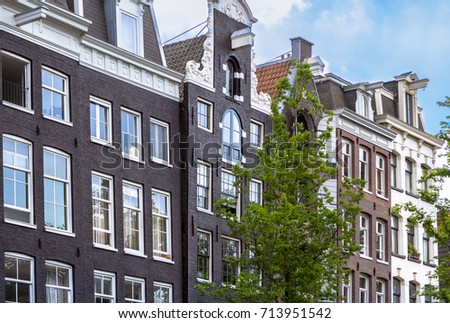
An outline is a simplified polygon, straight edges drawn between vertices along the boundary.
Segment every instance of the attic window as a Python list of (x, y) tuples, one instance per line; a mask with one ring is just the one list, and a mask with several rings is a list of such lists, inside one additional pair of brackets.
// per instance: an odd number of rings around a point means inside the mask
[(405, 97), (406, 105), (406, 123), (410, 124), (408, 125), (413, 125), (413, 97), (411, 94), (407, 93), (406, 94), (406, 99)]
[(371, 98), (368, 94), (361, 92), (363, 91), (358, 91), (357, 94), (357, 100), (356, 104), (357, 108), (357, 113), (371, 120), (373, 120), (373, 114), (371, 102)]
[(241, 91), (240, 89), (241, 85), (241, 81), (244, 77), (243, 73), (240, 73), (238, 65), (233, 59), (229, 59), (223, 66), (225, 73), (225, 85), (223, 89), (224, 94), (238, 101), (243, 101), (243, 97), (241, 95)]

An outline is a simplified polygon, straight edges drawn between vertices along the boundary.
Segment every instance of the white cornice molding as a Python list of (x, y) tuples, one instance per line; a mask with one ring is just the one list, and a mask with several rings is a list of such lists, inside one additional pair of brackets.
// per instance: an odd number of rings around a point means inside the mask
[(411, 126), (395, 117), (388, 114), (381, 115), (375, 116), (375, 120), (377, 123), (384, 124), (391, 129), (396, 129), (398, 133), (402, 134), (406, 134), (410, 137), (413, 137), (426, 143), (432, 147), (438, 149), (442, 147), (444, 143), (442, 140), (436, 138), (431, 135)]
[(255, 53), (253, 49), (252, 50), (251, 73), (251, 107), (256, 110), (258, 110), (266, 114), (271, 114), (271, 98), (269, 94), (262, 92), (257, 92), (258, 80), (256, 74), (256, 69), (257, 71), (255, 60)]

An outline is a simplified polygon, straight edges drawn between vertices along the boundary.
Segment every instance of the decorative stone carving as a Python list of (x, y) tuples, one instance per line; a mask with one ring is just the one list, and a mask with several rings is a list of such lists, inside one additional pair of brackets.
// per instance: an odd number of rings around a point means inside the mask
[(231, 18), (237, 21), (242, 23), (246, 23), (245, 15), (243, 11), (234, 3), (229, 3), (222, 6), (222, 12)]
[(262, 92), (258, 93), (257, 88), (258, 84), (258, 80), (256, 74), (255, 53), (253, 49), (252, 51), (251, 74), (251, 103), (252, 107), (263, 112), (270, 113), (271, 98), (269, 94)]

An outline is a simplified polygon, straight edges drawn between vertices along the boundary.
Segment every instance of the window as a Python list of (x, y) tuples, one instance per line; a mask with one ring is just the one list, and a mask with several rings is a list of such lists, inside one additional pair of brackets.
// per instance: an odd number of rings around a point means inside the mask
[(32, 185), (32, 147), (30, 143), (19, 138), (7, 135), (3, 135), (3, 182), (4, 204), (4, 212), (5, 220), (8, 222), (33, 225), (32, 204), (33, 199), (32, 196), (33, 192)]
[(238, 201), (237, 190), (234, 184), (236, 180), (236, 176), (231, 173), (227, 171), (222, 170), (221, 173), (221, 196), (222, 198), (226, 198), (230, 203), (230, 207), (236, 212), (238, 211)]
[(134, 17), (127, 13), (121, 12), (121, 21), (122, 29), (121, 27), (122, 38), (121, 36), (122, 42), (121, 47), (133, 53), (138, 54), (138, 18)]
[(352, 275), (350, 272), (344, 279), (342, 285), (342, 303), (352, 303)]
[(169, 164), (169, 124), (153, 119), (151, 119), (150, 126), (150, 132), (151, 148), (150, 146), (151, 153), (151, 157), (152, 161), (153, 161), (165, 164)]
[(94, 291), (95, 303), (116, 303), (115, 280), (115, 274), (106, 272), (94, 271)]
[(405, 172), (405, 188), (406, 192), (412, 194), (413, 192), (413, 166), (411, 161), (407, 160), (404, 162), (406, 163)]
[(376, 302), (379, 303), (385, 303), (386, 301), (386, 285), (384, 281), (382, 280), (377, 280), (376, 283)]
[(359, 148), (359, 170), (360, 174), (359, 175), (360, 179), (365, 180), (365, 184), (364, 188), (367, 192), (368, 191), (370, 190), (369, 175), (369, 154), (367, 149), (363, 148)]
[(92, 173), (92, 203), (93, 225), (93, 244), (105, 246), (114, 247), (114, 216), (113, 199), (114, 195), (113, 192), (113, 181), (112, 177), (98, 173)]
[(249, 187), (249, 201), (252, 202), (262, 205), (262, 182), (254, 179), (253, 178), (250, 182)]
[(361, 215), (360, 218), (360, 247), (361, 245), (360, 254), (361, 254), (365, 256), (369, 256), (369, 221), (368, 217)]
[(67, 265), (56, 262), (46, 261), (46, 297), (47, 303), (72, 303), (73, 301), (72, 271), (72, 267)]
[(410, 124), (408, 125), (413, 125), (413, 97), (411, 94), (407, 93), (406, 94), (405, 100), (406, 102), (406, 123)]
[(68, 77), (63, 74), (47, 68), (42, 68), (42, 109), (43, 115), (55, 119), (70, 122), (69, 100)]
[(417, 297), (418, 293), (417, 290), (417, 286), (414, 282), (410, 281), (409, 284), (409, 303), (417, 303)]
[(385, 225), (383, 222), (377, 221), (376, 224), (376, 256), (378, 260), (385, 261)]
[(386, 193), (385, 162), (385, 158), (380, 155), (376, 154), (376, 193), (381, 196), (386, 197)]
[(143, 216), (142, 193), (142, 186), (129, 182), (124, 182), (122, 186), (123, 192), (123, 210), (124, 232), (124, 243), (125, 251), (131, 253), (144, 254), (143, 241), (144, 240), (143, 233)]
[(408, 257), (415, 259), (419, 259), (420, 255), (417, 250), (416, 245), (416, 240), (415, 233), (416, 229), (414, 225), (408, 220), (407, 229), (408, 252)]
[(197, 161), (197, 207), (202, 209), (209, 210), (211, 209), (211, 193), (210, 189), (211, 185), (211, 166), (208, 164), (201, 161)]
[(211, 281), (211, 233), (199, 230), (197, 232), (197, 278), (202, 280)]
[(368, 97), (364, 95), (363, 97), (362, 104), (363, 104), (362, 111), (362, 115), (367, 118), (369, 118), (371, 117), (370, 108), (369, 99)]
[[(433, 297), (431, 295), (427, 294), (424, 295), (425, 303), (432, 303), (433, 301)], [(435, 290), (435, 286), (428, 284), (426, 286), (425, 284), (424, 292), (431, 291)]]
[(399, 255), (399, 221), (398, 217), (394, 216), (392, 216), (391, 219), (391, 227), (392, 247), (392, 253)]
[(1, 51), (2, 67), (2, 90), (3, 104), (13, 107), (24, 109), (31, 111), (30, 70), (31, 62), (9, 52)]
[(393, 278), (393, 303), (401, 303), (401, 282), (397, 278)]
[(12, 253), (5, 253), (5, 302), (24, 303), (34, 303), (34, 262), (33, 258), (18, 254)]
[(391, 155), (391, 186), (395, 188), (399, 187), (398, 186), (397, 177), (398, 170), (397, 167), (397, 156), (395, 155)]
[(212, 132), (213, 130), (212, 118), (213, 114), (213, 107), (211, 103), (206, 103), (208, 102), (199, 100), (197, 104), (197, 119), (198, 127), (209, 131)]
[(172, 289), (172, 285), (158, 282), (154, 282), (154, 303), (172, 303), (173, 301)]
[(152, 207), (153, 229), (153, 256), (169, 260), (172, 259), (171, 248), (171, 217), (170, 194), (166, 192), (160, 191), (153, 189), (152, 192)]
[(71, 213), (71, 209), (70, 166), (70, 157), (62, 152), (49, 148), (44, 148), (44, 213), (45, 227), (61, 231), (72, 232)]
[(236, 284), (236, 277), (239, 272), (239, 268), (236, 262), (240, 256), (240, 244), (238, 240), (227, 238), (222, 237), (222, 283), (228, 283), (232, 285)]
[(140, 114), (127, 109), (122, 108), (121, 115), (121, 131), (122, 151), (122, 155), (126, 158), (138, 161), (141, 159), (141, 118)]
[(124, 290), (125, 294), (125, 303), (144, 303), (145, 301), (145, 280), (143, 279), (125, 276), (125, 286)]
[(250, 145), (254, 147), (262, 148), (263, 144), (263, 134), (264, 136), (263, 128), (263, 124), (260, 123), (255, 121), (250, 122)]
[(238, 86), (237, 82), (235, 78), (235, 75), (237, 72), (236, 64), (231, 60), (228, 60), (225, 64), (225, 84), (224, 93), (228, 96), (233, 97), (237, 94)]
[(420, 179), (424, 181), (421, 183), (421, 189), (424, 190), (428, 190), (429, 188), (429, 179), (425, 179), (429, 172), (429, 170), (427, 166), (422, 165), (421, 168), (422, 172), (422, 176), (423, 177)]
[(369, 301), (369, 278), (365, 276), (360, 276), (359, 297), (360, 303), (368, 303)]
[(90, 105), (90, 124), (91, 140), (99, 142), (103, 144), (106, 143), (112, 143), (112, 134), (111, 111), (111, 104), (106, 101), (92, 97), (91, 96)]
[(430, 239), (427, 233), (425, 231), (423, 234), (423, 259), (424, 263), (432, 263), (433, 259), (432, 252), (432, 244), (430, 244)]
[(241, 162), (241, 138), (242, 140), (241, 131), (241, 124), (239, 120), (238, 115), (233, 110), (229, 110), (225, 112), (223, 119), (223, 123), (222, 142), (223, 159), (228, 161), (235, 162)]
[(343, 140), (342, 143), (342, 176), (349, 177), (347, 178), (352, 178), (352, 145), (350, 142)]

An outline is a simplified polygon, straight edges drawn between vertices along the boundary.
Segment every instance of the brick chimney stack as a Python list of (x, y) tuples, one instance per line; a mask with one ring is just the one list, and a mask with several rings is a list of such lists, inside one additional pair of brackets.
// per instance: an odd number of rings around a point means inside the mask
[(291, 38), (292, 57), (296, 59), (300, 62), (302, 62), (306, 59), (308, 59), (312, 57), (312, 49), (313, 43), (303, 38), (299, 37), (294, 37), (296, 38)]

